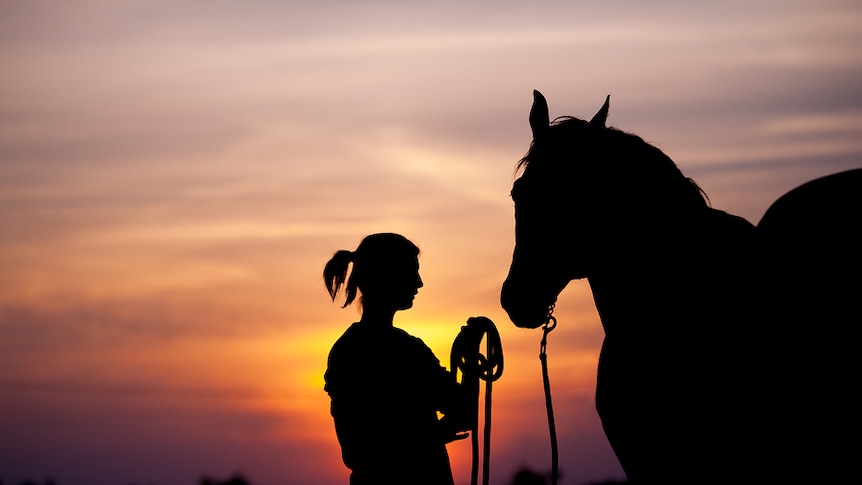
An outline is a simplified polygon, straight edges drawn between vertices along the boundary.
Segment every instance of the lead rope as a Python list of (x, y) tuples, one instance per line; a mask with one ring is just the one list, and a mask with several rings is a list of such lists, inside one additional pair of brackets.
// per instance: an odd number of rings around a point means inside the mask
[[(500, 336), (493, 322), (485, 317), (470, 317), (453, 343), (451, 354), (451, 370), (457, 375), (459, 369), (462, 375), (462, 385), (469, 391), (476, 404), (476, 414), (471, 419), (472, 460), (471, 485), (478, 485), (479, 452), (478, 439), (478, 416), (479, 380), (485, 380), (484, 425), (484, 446), (482, 472), (483, 476), (483, 485), (488, 485), (489, 479), (490, 436), (491, 426), (492, 382), (497, 380), (503, 373), (503, 356)], [(483, 337), (486, 342), (486, 355), (482, 355), (479, 348)]]
[(552, 314), (555, 307), (551, 306), (545, 323), (542, 328), (543, 334), (540, 345), (540, 351), (539, 356), (541, 363), (546, 406), (548, 419), (552, 458), (551, 485), (557, 485), (559, 464), (558, 461), (558, 447), (550, 385), (547, 360), (547, 340), (548, 334), (556, 327), (557, 321)]

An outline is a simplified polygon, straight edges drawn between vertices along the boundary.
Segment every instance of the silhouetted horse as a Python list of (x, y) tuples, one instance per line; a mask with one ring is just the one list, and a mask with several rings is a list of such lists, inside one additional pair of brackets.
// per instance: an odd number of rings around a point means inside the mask
[(710, 207), (703, 191), (664, 154), (635, 135), (607, 127), (608, 100), (590, 121), (567, 117), (550, 122), (547, 103), (536, 91), (530, 117), (533, 140), (511, 192), (515, 205), (515, 246), (510, 271), (501, 291), (501, 303), (517, 327), (535, 328), (546, 322), (560, 292), (573, 279), (587, 278), (605, 333), (598, 368), (596, 404), (606, 435), (630, 481), (634, 483), (801, 483), (832, 478), (857, 479), (858, 422), (859, 352), (854, 334), (862, 319), (860, 216), (862, 212), (862, 169), (839, 173), (804, 184), (774, 202), (756, 227), (744, 219)]

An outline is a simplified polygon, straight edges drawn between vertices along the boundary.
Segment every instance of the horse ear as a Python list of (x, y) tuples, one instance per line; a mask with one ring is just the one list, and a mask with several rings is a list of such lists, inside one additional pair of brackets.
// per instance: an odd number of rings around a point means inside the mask
[(534, 139), (540, 138), (544, 132), (548, 129), (550, 124), (549, 115), (549, 110), (547, 102), (544, 96), (539, 91), (535, 90), (533, 92), (533, 103), (530, 111), (529, 120)]
[(605, 128), (609, 109), (609, 101), (610, 95), (608, 95), (603, 105), (597, 113), (593, 117), (590, 121), (589, 124), (596, 127)]

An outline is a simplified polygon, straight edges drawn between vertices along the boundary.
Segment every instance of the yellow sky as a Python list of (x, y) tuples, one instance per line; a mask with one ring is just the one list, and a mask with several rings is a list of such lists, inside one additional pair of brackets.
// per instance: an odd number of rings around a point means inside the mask
[[(447, 367), (451, 342), (468, 317), (484, 314), (496, 322), (502, 336), (507, 368), (494, 390), (493, 483), (504, 483), (520, 465), (547, 471), (550, 459), (538, 357), (539, 332), (513, 328), (497, 302), (513, 247), (512, 203), (508, 196), (515, 165), (530, 144), (527, 116), (534, 88), (548, 97), (552, 116), (590, 117), (610, 93), (610, 123), (659, 146), (705, 189), (714, 206), (756, 222), (773, 200), (802, 181), (860, 165), (862, 150), (862, 8), (850, 1), (610, 2), (380, 2), (18, 1), (0, 2), (0, 410), (0, 477), (9, 483), (51, 475), (61, 484), (194, 483), (201, 473), (224, 476), (240, 470), (256, 485), (346, 483), (321, 381), (328, 347), (358, 314), (329, 301), (319, 273), (333, 251), (353, 248), (369, 232), (400, 232), (420, 245), (423, 287), (412, 310), (399, 315), (395, 323), (425, 340)], [(592, 408), (595, 362), (602, 335), (586, 282), (573, 282), (561, 297), (549, 350), (564, 470), (569, 484), (622, 476)], [(469, 483), (469, 443), (450, 444), (458, 484)]]

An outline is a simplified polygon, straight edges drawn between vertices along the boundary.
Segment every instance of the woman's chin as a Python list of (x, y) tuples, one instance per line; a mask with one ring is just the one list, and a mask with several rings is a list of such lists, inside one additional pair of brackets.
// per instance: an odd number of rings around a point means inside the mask
[(413, 297), (412, 296), (409, 300), (405, 300), (398, 308), (400, 310), (405, 310), (409, 309), (413, 307), (414, 301)]

